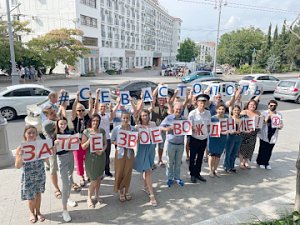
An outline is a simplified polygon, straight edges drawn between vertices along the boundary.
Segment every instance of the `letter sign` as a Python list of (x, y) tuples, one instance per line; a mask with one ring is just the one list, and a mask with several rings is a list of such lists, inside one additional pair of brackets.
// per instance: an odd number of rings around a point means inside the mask
[(158, 97), (160, 98), (164, 98), (168, 97), (168, 86), (166, 85), (159, 85), (158, 88)]
[(90, 86), (88, 85), (80, 85), (79, 87), (78, 85), (79, 97), (79, 101), (84, 101), (89, 99)]
[(153, 98), (151, 87), (146, 87), (148, 88), (142, 88), (142, 93), (144, 103), (145, 102), (152, 102)]
[(103, 147), (103, 135), (102, 133), (98, 133), (96, 134), (91, 134), (90, 137), (90, 152), (104, 151), (105, 149)]
[(272, 128), (280, 128), (282, 122), (281, 120), (281, 116), (277, 114), (273, 115), (271, 117), (271, 124)]
[(110, 89), (104, 88), (106, 89), (100, 89), (99, 97), (100, 103), (109, 103), (111, 102), (110, 93)]
[(120, 91), (120, 95), (121, 105), (125, 106), (126, 105), (130, 105), (130, 96), (129, 91)]
[(139, 128), (138, 131), (139, 132), (140, 144), (150, 144), (151, 142), (150, 134), (148, 129), (143, 128)]
[(210, 137), (216, 137), (216, 138), (220, 137), (220, 129), (221, 131), (220, 126), (220, 122), (211, 122), (210, 125)]

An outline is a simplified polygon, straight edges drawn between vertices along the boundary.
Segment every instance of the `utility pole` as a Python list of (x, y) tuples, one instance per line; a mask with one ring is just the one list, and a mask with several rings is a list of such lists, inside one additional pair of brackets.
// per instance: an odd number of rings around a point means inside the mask
[(12, 26), (10, 12), (9, 0), (6, 0), (7, 10), (7, 22), (8, 26), (9, 40), (10, 47), (11, 61), (11, 73), (12, 85), (20, 84), (19, 83), (19, 75), (16, 70), (15, 54), (14, 49), (14, 39), (12, 30)]
[(213, 69), (214, 76), (216, 73), (217, 57), (217, 52), (219, 40), (220, 30), (220, 26), (221, 16), (222, 8), (223, 4), (225, 7), (227, 4), (227, 0), (223, 1), (225, 0), (215, 0), (215, 9), (218, 9), (218, 19), (217, 36), (215, 50), (214, 54)]

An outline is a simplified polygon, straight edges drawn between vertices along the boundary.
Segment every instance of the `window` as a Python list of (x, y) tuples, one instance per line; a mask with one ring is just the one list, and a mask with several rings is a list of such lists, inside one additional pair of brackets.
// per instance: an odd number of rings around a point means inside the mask
[(269, 76), (269, 80), (272, 81), (279, 81), (279, 79), (275, 77), (271, 76)]
[(80, 15), (81, 25), (84, 25), (97, 28), (97, 19), (95, 18), (90, 17), (82, 15)]
[(80, 0), (80, 3), (91, 7), (94, 8), (96, 8), (96, 0)]
[(33, 95), (36, 96), (48, 96), (48, 95), (50, 92), (44, 89), (38, 88), (34, 88), (33, 91)]
[(31, 91), (31, 89), (27, 88), (23, 88), (21, 89), (15, 90), (5, 94), (5, 95), (2, 96), (6, 97), (21, 97), (32, 96)]
[(84, 37), (82, 37), (82, 42), (84, 45), (91, 46), (98, 46), (98, 38)]

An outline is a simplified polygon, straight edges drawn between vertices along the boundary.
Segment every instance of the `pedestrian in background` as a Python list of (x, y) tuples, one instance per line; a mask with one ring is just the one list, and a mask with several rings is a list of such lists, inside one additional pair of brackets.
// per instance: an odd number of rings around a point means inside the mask
[[(259, 166), (263, 169), (267, 169), (271, 170), (272, 169), (269, 163), (272, 153), (272, 151), (278, 138), (278, 136), (279, 130), (283, 129), (282, 117), (283, 119), (282, 114), (276, 111), (278, 104), (276, 100), (270, 100), (268, 104), (268, 110), (267, 110), (261, 113), (265, 118), (265, 122), (259, 134), (258, 135), (260, 139), (259, 149), (258, 154), (256, 161)], [(272, 127), (272, 119), (271, 121), (273, 115), (277, 115), (280, 119), (279, 123), (280, 123), (279, 127), (277, 128)]]
[[(41, 194), (44, 193), (45, 189), (46, 176), (45, 171), (44, 164), (43, 160), (39, 160), (27, 162), (23, 162), (22, 157), (22, 150), (20, 145), (16, 150), (15, 167), (19, 169), (22, 168), (21, 193), (21, 200), (28, 200), (28, 204), (30, 212), (29, 222), (34, 223), (38, 221), (43, 222), (45, 219), (44, 215), (40, 212), (41, 202)], [(32, 142), (37, 140), (38, 134), (36, 127), (31, 125), (27, 125), (24, 130), (23, 136), (25, 142)]]

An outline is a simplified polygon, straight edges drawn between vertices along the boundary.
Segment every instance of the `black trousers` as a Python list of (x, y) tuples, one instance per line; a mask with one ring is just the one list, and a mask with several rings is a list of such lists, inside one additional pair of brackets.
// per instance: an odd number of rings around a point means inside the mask
[(269, 165), (269, 161), (271, 157), (273, 148), (274, 148), (275, 144), (271, 144), (260, 139), (260, 142), (258, 154), (256, 161), (258, 165), (265, 165), (265, 166)]
[(189, 165), (190, 175), (193, 176), (199, 176), (201, 171), (202, 164), (204, 152), (206, 148), (207, 144), (207, 139), (201, 140), (194, 138), (191, 135), (190, 140), (190, 145), (189, 143), (190, 151), (190, 161)]
[(107, 139), (107, 147), (105, 151), (106, 157), (105, 173), (111, 172), (110, 171), (110, 160), (111, 144), (111, 140), (109, 139)]

